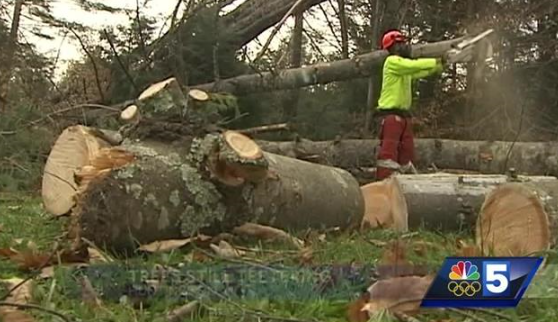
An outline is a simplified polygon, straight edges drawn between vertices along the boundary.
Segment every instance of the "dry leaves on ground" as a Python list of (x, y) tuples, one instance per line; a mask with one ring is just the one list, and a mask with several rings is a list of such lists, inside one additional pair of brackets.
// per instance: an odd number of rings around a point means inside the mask
[[(28, 304), (32, 299), (32, 287), (33, 285), (31, 280), (24, 283), (16, 289), (12, 291), (10, 295), (5, 301), (10, 303), (21, 304)], [(0, 317), (2, 321), (17, 322), (34, 322), (35, 320), (32, 316), (14, 307), (2, 306), (0, 308)], [(11, 278), (13, 279), (4, 280), (0, 281), (4, 285), (7, 290), (11, 289), (25, 280), (18, 278)]]
[(245, 253), (245, 252), (237, 249), (235, 248), (227, 242), (223, 240), (221, 241), (220, 241), (219, 245), (211, 244), (210, 246), (211, 248), (218, 256), (229, 259), (238, 258), (246, 254)]
[(298, 248), (304, 248), (304, 242), (282, 230), (272, 227), (251, 223), (247, 223), (243, 225), (233, 229), (233, 234), (241, 235), (258, 238), (262, 240), (269, 241), (281, 241), (289, 243), (293, 245)]
[(419, 277), (417, 276), (410, 276), (408, 277), (397, 277), (379, 281), (373, 284), (367, 291), (370, 295), (368, 303), (363, 306), (362, 310), (372, 314), (384, 310), (409, 314), (417, 314), (420, 308), (420, 304), (433, 280), (432, 276)]

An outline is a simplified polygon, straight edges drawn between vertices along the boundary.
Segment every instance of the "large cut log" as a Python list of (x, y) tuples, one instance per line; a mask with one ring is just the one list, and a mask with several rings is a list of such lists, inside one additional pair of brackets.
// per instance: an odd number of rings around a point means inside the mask
[(335, 227), (347, 228), (359, 226), (364, 210), (364, 203), (357, 181), (347, 172), (340, 169), (315, 164), (262, 151), (256, 143), (244, 135), (234, 132), (226, 132), (194, 140), (190, 149), (183, 145), (170, 145), (155, 141), (125, 140), (120, 146), (108, 147), (98, 154), (95, 150), (77, 150), (70, 153), (85, 153), (90, 160), (87, 165), (78, 170), (73, 166), (65, 171), (76, 173), (71, 179), (79, 191), (72, 193), (72, 231), (75, 238), (85, 237), (99, 245), (118, 252), (134, 250), (138, 245), (166, 239), (184, 238), (200, 232), (207, 233), (222, 232), (249, 221), (273, 226), (283, 229), (297, 229)]
[[(382, 65), (388, 53), (383, 50), (378, 50), (349, 59), (316, 64), (299, 68), (288, 69), (277, 72), (267, 72), (247, 75), (243, 75), (232, 78), (220, 80), (218, 83), (211, 83), (192, 86), (206, 91), (222, 91), (232, 93), (238, 95), (261, 92), (299, 88), (314, 85), (367, 77), (379, 72)], [(413, 49), (413, 55), (417, 57), (440, 57), (455, 44), (459, 42), (462, 38), (457, 39), (428, 44), (414, 45)]]
[(504, 256), (524, 256), (537, 255), (547, 250), (555, 244), (558, 209), (558, 184), (553, 180), (531, 183), (511, 183), (503, 185), (493, 190), (487, 197), (480, 212), (476, 227), (476, 235), (477, 245), (485, 255)]
[[(429, 139), (415, 139), (415, 166), (423, 170), (430, 168), (445, 169), (458, 169), (478, 172), (484, 174), (502, 174), (513, 168), (518, 174), (531, 175), (558, 175), (558, 142), (515, 142), (493, 141), (468, 141)], [(314, 142), (306, 140), (297, 142), (268, 142), (258, 141), (258, 143), (265, 151), (313, 161), (349, 170), (356, 169), (360, 167), (374, 167), (379, 144), (378, 140), (350, 140)]]
[(363, 218), (363, 226), (393, 228), (404, 231), (405, 225), (400, 224), (402, 220), (408, 219), (408, 225), (410, 229), (424, 228), (432, 230), (472, 230), (482, 207), (484, 213), (497, 213), (491, 217), (511, 215), (520, 215), (520, 213), (509, 214), (510, 209), (522, 203), (515, 203), (499, 208), (500, 202), (496, 205), (497, 210), (489, 210), (495, 208), (483, 204), (493, 190), (503, 185), (513, 182), (522, 187), (541, 186), (541, 195), (550, 196), (558, 190), (558, 179), (554, 177), (536, 176), (523, 176), (513, 177), (502, 175), (461, 175), (442, 173), (419, 175), (397, 175), (381, 182), (362, 187), (362, 192), (364, 196), (366, 213)]

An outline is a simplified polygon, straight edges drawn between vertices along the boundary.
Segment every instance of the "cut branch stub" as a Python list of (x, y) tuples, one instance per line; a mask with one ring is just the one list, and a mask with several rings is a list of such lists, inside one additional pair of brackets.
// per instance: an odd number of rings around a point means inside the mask
[(502, 185), (493, 190), (487, 197), (483, 205), (477, 222), (476, 231), (477, 246), (483, 250), (484, 255), (505, 256), (527, 256), (546, 251), (554, 242), (555, 231), (553, 227), (556, 223), (556, 218), (558, 207), (558, 201), (555, 196), (558, 191), (558, 180), (550, 178), (544, 182), (528, 183), (511, 183)]
[(180, 119), (188, 105), (187, 99), (182, 91), (181, 86), (175, 78), (170, 78), (166, 80), (155, 84), (146, 89), (138, 98), (137, 104), (141, 112), (153, 118), (170, 119), (179, 117)]
[(208, 94), (204, 91), (197, 89), (191, 89), (188, 93), (189, 97), (196, 101), (204, 102), (209, 100), (210, 98)]
[(124, 110), (122, 111), (120, 116), (122, 120), (126, 123), (135, 124), (139, 122), (140, 118), (140, 113), (138, 107), (135, 105), (131, 105)]
[(222, 134), (222, 140), (219, 140), (218, 146), (210, 158), (210, 169), (215, 177), (223, 183), (232, 186), (239, 186), (246, 182), (259, 182), (266, 178), (268, 174), (268, 164), (259, 146), (250, 138), (240, 133), (233, 131), (228, 131)]

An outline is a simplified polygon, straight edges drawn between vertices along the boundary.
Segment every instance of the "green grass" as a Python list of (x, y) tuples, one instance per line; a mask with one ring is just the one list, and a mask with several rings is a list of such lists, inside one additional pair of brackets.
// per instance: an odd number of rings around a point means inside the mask
[[(312, 265), (339, 264), (377, 265), (384, 252), (385, 244), (398, 238), (406, 240), (408, 260), (415, 265), (424, 265), (436, 270), (445, 257), (456, 253), (456, 237), (467, 240), (468, 236), (440, 234), (422, 231), (401, 236), (389, 231), (374, 231), (364, 234), (347, 234), (335, 233), (327, 234), (325, 240), (316, 236), (312, 240)], [(37, 281), (34, 290), (34, 302), (44, 307), (56, 310), (78, 321), (107, 321), (130, 322), (164, 321), (164, 314), (180, 304), (168, 298), (150, 298), (140, 306), (123, 302), (104, 300), (101, 308), (95, 308), (83, 303), (80, 293), (76, 293), (77, 276), (67, 269), (59, 269), (53, 278)], [(269, 297), (246, 300), (239, 300), (225, 295), (221, 301), (204, 302), (204, 309), (196, 319), (201, 322), (219, 321), (223, 322), (244, 320), (258, 321), (257, 315), (264, 315), (259, 320), (273, 320), (269, 318), (311, 321), (345, 321), (346, 305), (358, 294), (356, 290), (352, 295), (342, 299), (318, 298), (307, 300), (291, 300)], [(17, 199), (0, 199), (0, 248), (13, 247), (21, 251), (30, 242), (36, 244), (38, 249), (48, 252), (63, 232), (65, 219), (52, 219), (42, 209), (39, 198), (22, 197)], [(537, 276), (517, 310), (497, 310), (507, 318), (495, 317), (484, 312), (466, 311), (474, 316), (473, 321), (555, 321), (558, 313), (558, 270), (554, 269), (556, 254), (550, 252), (548, 262), (550, 266)], [(260, 251), (248, 253), (242, 260), (261, 266), (269, 266), (280, 263), (294, 267), (301, 264), (298, 253), (287, 245), (272, 244), (251, 240), (235, 240), (235, 244)], [(122, 260), (116, 263), (130, 267), (160, 265), (174, 266), (192, 261), (192, 247), (170, 253), (140, 257), (128, 260)], [(418, 317), (419, 321), (434, 321), (446, 319), (453, 321), (463, 321), (467, 319), (462, 313), (436, 310), (429, 310)], [(21, 271), (16, 265), (8, 260), (0, 260), (0, 278), (25, 277), (29, 274)], [(33, 312), (38, 321), (60, 321), (49, 315)], [(381, 314), (371, 319), (375, 321), (396, 321), (392, 316)], [(208, 258), (204, 265), (235, 264)]]

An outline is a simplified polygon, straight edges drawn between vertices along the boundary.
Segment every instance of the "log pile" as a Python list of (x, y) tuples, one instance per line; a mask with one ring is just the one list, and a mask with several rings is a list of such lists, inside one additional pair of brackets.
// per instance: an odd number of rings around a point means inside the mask
[(347, 172), (341, 169), (307, 162), (263, 151), (253, 140), (238, 132), (228, 131), (206, 134), (170, 143), (152, 138), (138, 139), (135, 134), (148, 122), (174, 111), (182, 111), (186, 99), (177, 92), (172, 80), (158, 84), (143, 94), (137, 104), (125, 110), (121, 116), (128, 124), (121, 129), (126, 138), (120, 143), (107, 141), (104, 132), (83, 126), (70, 127), (63, 132), (52, 149), (46, 168), (42, 190), (45, 208), (54, 215), (72, 214), (72, 237), (79, 239), (84, 238), (117, 253), (134, 251), (140, 245), (160, 240), (184, 238), (200, 233), (210, 234), (227, 231), (246, 222), (260, 223), (284, 229), (299, 229), (337, 227), (343, 228), (358, 227), (364, 212), (364, 202), (357, 180)]
[(467, 230), (475, 233), (478, 248), (486, 255), (507, 256), (527, 256), (546, 250), (554, 244), (556, 219), (558, 215), (558, 179), (554, 177), (540, 176), (522, 176), (512, 177), (504, 175), (460, 175), (444, 173), (418, 175), (397, 175), (383, 181), (366, 185), (361, 188), (365, 201), (365, 213), (362, 224), (362, 228), (392, 228), (399, 231), (422, 228), (430, 230), (451, 231)]
[[(418, 168), (445, 168), (479, 172), (481, 174), (453, 174), (447, 173), (396, 175), (386, 180), (361, 186), (347, 170), (374, 165), (377, 142), (373, 140), (345, 140), (330, 142), (275, 142), (255, 141), (240, 132), (206, 128), (216, 94), (195, 89), (186, 91), (172, 78), (149, 88), (120, 114), (123, 126), (116, 132), (82, 126), (70, 126), (60, 136), (53, 147), (45, 167), (42, 192), (45, 209), (54, 215), (72, 215), (71, 236), (79, 240), (83, 237), (114, 252), (132, 252), (141, 245), (161, 240), (184, 238), (200, 233), (212, 234), (230, 230), (250, 221), (289, 230), (302, 230), (310, 228), (387, 228), (403, 231), (421, 228), (444, 231), (467, 230), (475, 233), (478, 245), (485, 254), (528, 255), (548, 249), (553, 244), (558, 205), (558, 179), (554, 177), (517, 175), (519, 173), (533, 175), (555, 174), (558, 168), (558, 148), (550, 143), (474, 142), (427, 139), (417, 140)], [(170, 139), (161, 129), (175, 133)]]

